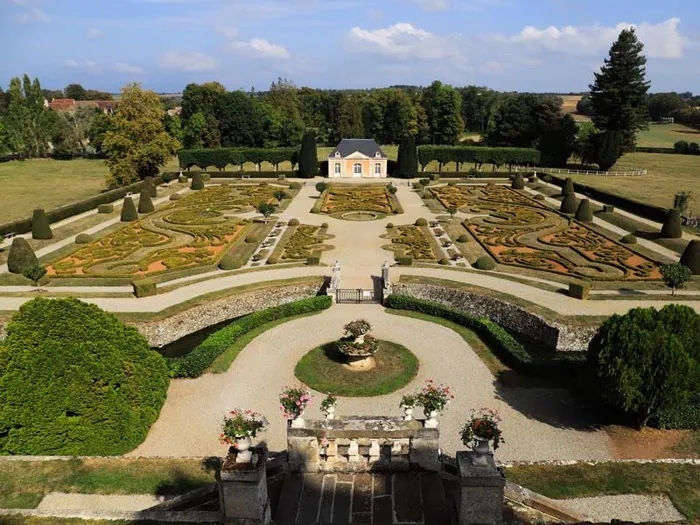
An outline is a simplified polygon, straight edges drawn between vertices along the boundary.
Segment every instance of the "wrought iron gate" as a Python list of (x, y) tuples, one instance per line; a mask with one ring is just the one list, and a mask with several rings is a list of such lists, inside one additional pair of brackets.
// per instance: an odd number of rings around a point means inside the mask
[(345, 304), (354, 303), (354, 304), (379, 302), (379, 301), (374, 290), (364, 289), (338, 289), (336, 292), (336, 302), (339, 304)]

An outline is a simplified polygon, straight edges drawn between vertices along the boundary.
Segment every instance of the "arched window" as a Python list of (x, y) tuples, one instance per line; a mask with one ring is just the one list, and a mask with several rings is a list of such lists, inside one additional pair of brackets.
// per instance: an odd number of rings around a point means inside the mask
[(375, 163), (375, 169), (374, 171), (376, 175), (381, 175), (382, 171), (381, 168), (381, 164), (379, 163)]
[(360, 163), (355, 163), (353, 166), (353, 173), (361, 175), (362, 173), (362, 164)]
[(341, 175), (341, 164), (339, 163), (335, 163), (334, 166), (334, 173), (339, 175), (340, 173)]

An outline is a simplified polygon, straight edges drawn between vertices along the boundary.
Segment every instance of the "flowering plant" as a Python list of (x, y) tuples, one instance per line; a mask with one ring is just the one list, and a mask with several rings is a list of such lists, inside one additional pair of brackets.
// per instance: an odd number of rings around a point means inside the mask
[(234, 409), (225, 416), (222, 425), (220, 437), (220, 442), (225, 445), (234, 445), (236, 439), (247, 437), (256, 437), (257, 433), (264, 430), (268, 423), (267, 419), (258, 413), (248, 410)]
[(450, 387), (442, 385), (436, 385), (432, 379), (428, 379), (422, 390), (417, 396), (418, 404), (424, 408), (426, 415), (431, 412), (439, 412), (443, 410), (454, 397), (451, 393)]
[(416, 407), (418, 403), (418, 396), (413, 394), (411, 395), (405, 395), (402, 397), (399, 407), (406, 409), (412, 409)]
[(337, 398), (332, 395), (328, 395), (320, 404), (320, 408), (324, 413), (328, 413), (328, 412), (331, 407), (335, 407), (337, 403)]
[(496, 411), (488, 408), (481, 408), (478, 414), (473, 410), (471, 419), (465, 424), (461, 432), (461, 438), (464, 445), (467, 446), (472, 445), (477, 438), (492, 441), (494, 450), (498, 448), (504, 441), (502, 437), (502, 433), (498, 425), (501, 421), (501, 419)]
[(280, 403), (280, 409), (283, 413), (284, 419), (293, 419), (299, 417), (308, 405), (312, 398), (308, 390), (303, 386), (291, 388), (287, 387), (281, 392), (279, 397)]

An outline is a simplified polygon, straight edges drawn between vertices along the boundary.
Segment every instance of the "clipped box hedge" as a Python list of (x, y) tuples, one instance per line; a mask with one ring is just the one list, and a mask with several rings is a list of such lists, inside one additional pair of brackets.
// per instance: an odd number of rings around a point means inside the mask
[(182, 357), (169, 359), (170, 373), (171, 377), (197, 377), (206, 371), (216, 358), (229, 348), (233, 343), (246, 333), (267, 323), (288, 317), (325, 310), (331, 306), (333, 299), (329, 296), (320, 296), (301, 300), (260, 311), (238, 319), (209, 336), (197, 347), (188, 354)]
[(586, 283), (569, 283), (568, 295), (573, 298), (584, 300), (588, 299), (590, 294), (590, 284)]
[(649, 423), (652, 425), (662, 429), (675, 429), (700, 430), (700, 395), (694, 399), (690, 399), (685, 403), (676, 407), (663, 411)]
[(133, 280), (131, 283), (133, 290), (134, 295), (138, 298), (142, 298), (157, 295), (157, 287), (156, 282), (150, 279), (139, 279), (137, 280)]

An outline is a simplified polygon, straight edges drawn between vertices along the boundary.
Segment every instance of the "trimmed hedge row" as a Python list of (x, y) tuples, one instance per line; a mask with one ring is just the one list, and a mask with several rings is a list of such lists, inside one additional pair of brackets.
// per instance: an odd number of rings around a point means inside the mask
[(276, 167), (283, 162), (289, 162), (294, 166), (298, 160), (298, 151), (293, 148), (210, 148), (208, 149), (199, 149), (179, 150), (178, 155), (180, 166), (184, 168), (195, 166), (204, 170), (212, 165), (222, 171), (229, 165), (242, 165), (248, 161), (259, 165), (263, 162), (269, 162)]
[(516, 369), (525, 372), (538, 375), (562, 374), (575, 375), (584, 366), (586, 361), (585, 352), (564, 352), (553, 355), (551, 359), (543, 359), (533, 358), (526, 350), (523, 345), (501, 326), (487, 318), (475, 317), (455, 308), (398, 294), (391, 294), (386, 301), (388, 308), (414, 311), (448, 320), (454, 322), (472, 330), (481, 336), (498, 356), (506, 363)]
[[(217, 178), (223, 178), (240, 179), (244, 176), (249, 177), (252, 179), (258, 178), (273, 179), (279, 179), (282, 174), (289, 178), (296, 178), (298, 173), (289, 170), (277, 171), (259, 171), (237, 170), (235, 171), (224, 171), (202, 172), (203, 175), (209, 175), (212, 179)], [(199, 172), (190, 172), (190, 176), (193, 174)]]
[(700, 397), (688, 401), (684, 404), (662, 412), (649, 424), (662, 429), (675, 429), (700, 430)]
[(538, 150), (529, 148), (492, 147), (476, 146), (418, 146), (418, 161), (424, 168), (432, 161), (436, 161), (442, 165), (451, 162), (457, 163), (457, 172), (462, 163), (473, 163), (477, 165), (492, 164), (499, 166), (509, 164), (536, 164), (540, 162), (541, 154)]
[(236, 320), (230, 324), (206, 338), (202, 343), (188, 354), (182, 357), (169, 359), (170, 377), (199, 377), (212, 364), (214, 360), (244, 334), (264, 324), (280, 319), (323, 310), (331, 307), (332, 301), (331, 296), (319, 296), (293, 302), (254, 313)]

